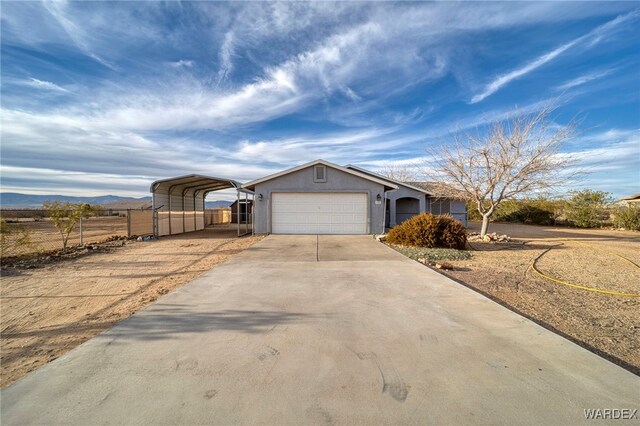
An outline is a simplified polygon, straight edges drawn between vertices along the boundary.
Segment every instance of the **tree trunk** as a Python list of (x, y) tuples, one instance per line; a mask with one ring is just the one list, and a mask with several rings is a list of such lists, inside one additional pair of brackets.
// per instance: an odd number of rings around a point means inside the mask
[(480, 235), (482, 238), (486, 235), (489, 223), (489, 220), (490, 214), (485, 214), (483, 215), (482, 226)]

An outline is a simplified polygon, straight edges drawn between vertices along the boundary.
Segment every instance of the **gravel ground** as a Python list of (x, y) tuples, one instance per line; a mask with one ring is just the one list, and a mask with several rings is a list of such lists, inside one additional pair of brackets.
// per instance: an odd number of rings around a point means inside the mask
[[(533, 259), (551, 247), (537, 262), (537, 268), (545, 275), (580, 286), (624, 293), (640, 294), (640, 269), (617, 256), (621, 255), (640, 265), (640, 233), (606, 230), (583, 230), (511, 224), (491, 224), (489, 231), (508, 235), (515, 240), (510, 243), (489, 243), (473, 242), (472, 260), (452, 260), (455, 270), (441, 272), (483, 293), (507, 306), (640, 375), (640, 297), (624, 297), (587, 291), (552, 282), (537, 275), (529, 268)], [(479, 224), (471, 223), (470, 230), (479, 230)]]
[(100, 250), (78, 258), (39, 265), (33, 269), (3, 269), (0, 303), (2, 314), (0, 322), (2, 337), (0, 345), (0, 385), (4, 387), (31, 371), (56, 358), (156, 300), (160, 296), (181, 286), (258, 241), (261, 237), (236, 237), (236, 229), (229, 226), (171, 237), (163, 237), (159, 241), (141, 242), (128, 241), (125, 245), (105, 251)]

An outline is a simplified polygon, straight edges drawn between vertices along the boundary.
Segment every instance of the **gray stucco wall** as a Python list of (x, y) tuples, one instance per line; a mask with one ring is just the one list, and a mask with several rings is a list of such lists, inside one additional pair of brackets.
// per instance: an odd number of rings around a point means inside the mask
[[(266, 234), (271, 232), (270, 225), (272, 193), (277, 192), (293, 192), (302, 193), (325, 192), (352, 192), (367, 193), (369, 202), (368, 227), (370, 234), (381, 234), (384, 230), (384, 203), (376, 204), (376, 198), (379, 193), (384, 198), (384, 186), (348, 173), (326, 166), (326, 182), (320, 183), (314, 182), (313, 177), (314, 167), (310, 167), (260, 183), (255, 186), (254, 221), (254, 233), (259, 234)], [(257, 200), (260, 193), (263, 197), (262, 201)]]
[[(411, 189), (406, 187), (400, 186), (398, 190), (390, 191), (387, 195), (387, 199), (391, 202), (389, 203), (390, 217), (390, 228), (398, 224), (397, 220), (396, 201), (401, 198), (409, 197), (418, 199), (420, 203), (420, 213), (426, 212), (436, 214), (449, 214), (455, 219), (461, 222), (464, 226), (468, 226), (466, 205), (465, 201), (450, 199), (432, 198), (427, 196), (422, 192)], [(432, 208), (431, 203), (435, 203), (437, 208)], [(442, 206), (439, 205), (442, 202)], [(442, 211), (439, 208), (442, 207)]]
[(426, 196), (423, 192), (417, 191), (406, 187), (400, 186), (397, 190), (390, 191), (387, 195), (387, 199), (391, 202), (389, 207), (390, 211), (390, 227), (396, 226), (398, 224), (396, 219), (397, 217), (396, 205), (396, 201), (401, 198), (414, 198), (419, 200), (419, 204), (420, 208), (419, 212), (423, 213), (428, 211), (426, 203)]

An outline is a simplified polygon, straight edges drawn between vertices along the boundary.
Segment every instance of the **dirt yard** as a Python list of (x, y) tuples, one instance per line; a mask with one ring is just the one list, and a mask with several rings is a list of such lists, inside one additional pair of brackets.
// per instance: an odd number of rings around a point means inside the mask
[[(551, 281), (537, 275), (529, 268), (533, 259), (551, 247), (538, 261), (536, 266), (543, 274), (562, 281), (585, 287), (628, 294), (640, 294), (640, 269), (614, 254), (623, 256), (640, 266), (640, 233), (603, 230), (584, 230), (510, 224), (490, 224), (489, 232), (508, 235), (515, 240), (509, 243), (472, 242), (473, 259), (450, 262), (455, 266), (455, 271), (444, 271), (445, 274), (481, 292), (520, 313), (640, 375), (640, 297), (627, 297), (587, 291)], [(480, 224), (471, 224), (471, 231), (479, 231)]]
[(247, 236), (237, 239), (235, 227), (222, 226), (203, 231), (170, 237), (163, 237), (159, 241), (143, 242), (130, 241), (110, 251), (93, 253), (73, 260), (62, 261), (32, 269), (15, 269), (3, 270), (0, 293), (1, 331), (0, 386), (5, 387), (29, 372), (58, 357), (154, 301), (159, 297), (194, 279), (214, 266), (254, 244), (260, 237)]

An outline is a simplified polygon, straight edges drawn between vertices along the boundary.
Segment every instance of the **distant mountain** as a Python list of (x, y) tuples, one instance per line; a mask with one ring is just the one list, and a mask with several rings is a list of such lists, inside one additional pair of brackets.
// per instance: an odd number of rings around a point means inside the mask
[(77, 203), (87, 203), (91, 205), (99, 205), (111, 208), (138, 208), (151, 205), (151, 196), (136, 198), (111, 195), (92, 197), (62, 196), (64, 195), (36, 195), (4, 192), (0, 194), (0, 207), (5, 208), (41, 208), (44, 202), (51, 201), (55, 201)]
[(217, 201), (206, 201), (205, 203), (205, 207), (209, 209), (216, 208), (224, 208), (229, 207), (232, 203), (232, 201), (225, 201), (219, 200)]

